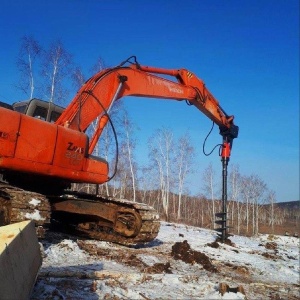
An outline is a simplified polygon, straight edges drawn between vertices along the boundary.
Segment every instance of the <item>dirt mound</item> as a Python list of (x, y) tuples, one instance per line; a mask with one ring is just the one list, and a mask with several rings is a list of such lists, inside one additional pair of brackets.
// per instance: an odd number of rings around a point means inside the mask
[[(219, 237), (216, 239), (217, 240), (211, 243), (207, 243), (206, 245), (213, 248), (219, 248), (220, 246), (219, 242), (220, 243), (223, 243), (222, 239)], [(230, 239), (226, 238), (224, 241), (224, 244), (234, 247), (236, 247), (236, 246)]]
[(278, 243), (272, 242), (268, 242), (265, 244), (265, 248), (271, 250), (277, 250), (278, 245), (276, 244)]
[(208, 246), (214, 248), (219, 248), (220, 247), (219, 243), (215, 241), (215, 242), (205, 244)]
[(182, 242), (178, 242), (173, 245), (171, 254), (175, 260), (181, 260), (187, 263), (192, 264), (197, 263), (202, 265), (205, 270), (212, 272), (218, 272), (215, 266), (213, 266), (209, 257), (203, 253), (193, 250), (188, 243), (186, 239)]
[[(236, 245), (228, 238), (227, 237), (224, 241), (224, 244), (234, 247), (236, 247)], [(223, 243), (222, 239), (219, 237), (216, 239), (216, 242)]]
[(146, 273), (157, 274), (163, 273), (172, 274), (171, 267), (170, 263), (168, 262), (166, 263), (157, 263), (152, 266), (145, 268), (145, 270), (144, 270)]
[(220, 292), (222, 296), (226, 293), (232, 292), (233, 293), (239, 293), (237, 292), (244, 294), (245, 296), (245, 291), (243, 287), (244, 286), (240, 286), (233, 288), (229, 287), (229, 285), (225, 283), (220, 283), (219, 286), (219, 292)]

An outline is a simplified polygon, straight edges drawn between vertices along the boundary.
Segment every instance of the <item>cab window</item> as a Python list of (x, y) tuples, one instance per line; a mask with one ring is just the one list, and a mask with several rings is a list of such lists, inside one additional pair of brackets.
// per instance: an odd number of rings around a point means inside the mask
[(47, 109), (43, 107), (39, 106), (36, 106), (35, 111), (34, 109), (33, 117), (43, 120), (46, 120), (47, 116)]
[(27, 103), (26, 105), (14, 106), (14, 110), (21, 113), (25, 114), (27, 107)]
[(61, 113), (54, 111), (52, 111), (51, 114), (50, 118), (50, 122), (53, 123), (58, 119), (61, 114)]

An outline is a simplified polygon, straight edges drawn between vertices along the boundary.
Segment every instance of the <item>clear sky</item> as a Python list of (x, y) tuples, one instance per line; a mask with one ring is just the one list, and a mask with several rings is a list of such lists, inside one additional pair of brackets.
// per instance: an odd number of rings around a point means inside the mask
[[(245, 175), (255, 174), (261, 177), (276, 194), (278, 201), (299, 200), (299, 0), (224, 0), (155, 0), (147, 1), (129, 0), (91, 1), (93, 0), (11, 1), (3, 0), (1, 4), (0, 17), (1, 58), (0, 63), (0, 100), (10, 103), (24, 98), (24, 94), (13, 87), (19, 76), (16, 67), (16, 60), (23, 35), (32, 35), (42, 46), (46, 47), (55, 40), (60, 39), (78, 64), (88, 71), (98, 58), (102, 57), (107, 66), (115, 66), (131, 55), (136, 55), (141, 64), (172, 69), (185, 68), (192, 71), (203, 80), (228, 114), (234, 114), (236, 123), (240, 128), (240, 136), (235, 141), (230, 163), (239, 165), (241, 173)], [(221, 171), (221, 164), (217, 152), (207, 158), (202, 153), (202, 144), (212, 122), (194, 108), (189, 107), (182, 102), (134, 98), (130, 98), (125, 102), (134, 123), (141, 129), (137, 132), (138, 146), (138, 159), (142, 161), (147, 157), (147, 140), (154, 130), (163, 126), (171, 128), (178, 136), (189, 130), (197, 153), (197, 171), (190, 183), (193, 191), (201, 188), (201, 172), (212, 162), (217, 172)], [(216, 127), (207, 148), (222, 140)]]

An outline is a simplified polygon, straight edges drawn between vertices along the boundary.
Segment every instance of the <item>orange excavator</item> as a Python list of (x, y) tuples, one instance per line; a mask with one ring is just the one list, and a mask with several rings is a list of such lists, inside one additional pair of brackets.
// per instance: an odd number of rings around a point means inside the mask
[[(26, 219), (34, 219), (37, 230), (41, 236), (49, 223), (58, 223), (65, 227), (73, 228), (76, 232), (92, 238), (130, 245), (149, 242), (157, 236), (160, 226), (158, 214), (153, 208), (141, 203), (96, 195), (85, 194), (68, 190), (71, 183), (81, 183), (102, 184), (110, 180), (108, 163), (103, 159), (92, 155), (103, 130), (110, 120), (109, 113), (114, 102), (125, 96), (130, 96), (179, 100), (184, 100), (198, 109), (219, 126), (222, 142), (222, 159), (228, 163), (233, 140), (238, 134), (238, 127), (233, 123), (234, 117), (227, 115), (219, 103), (208, 90), (203, 82), (191, 72), (184, 69), (174, 70), (143, 66), (138, 63), (134, 55), (116, 67), (106, 69), (94, 75), (82, 86), (66, 109), (58, 108), (51, 103), (43, 103), (45, 117), (41, 118), (41, 114), (25, 108), (28, 103), (17, 103), (11, 107), (0, 107), (0, 169), (3, 179), (0, 183), (0, 226)], [(86, 133), (91, 123), (97, 121), (96, 128), (90, 138)], [(49, 119), (49, 112), (55, 112), (56, 119)], [(173, 77), (176, 81), (167, 79), (165, 75)], [(39, 108), (38, 112), (42, 113), (43, 109)]]

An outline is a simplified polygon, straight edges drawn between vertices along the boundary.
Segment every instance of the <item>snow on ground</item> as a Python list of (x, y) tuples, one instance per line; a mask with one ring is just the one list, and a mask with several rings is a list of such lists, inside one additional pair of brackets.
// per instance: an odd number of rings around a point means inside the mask
[(216, 243), (216, 233), (210, 230), (182, 225), (163, 222), (158, 237), (152, 242), (141, 247), (130, 248), (114, 244), (92, 240), (84, 240), (56, 233), (50, 233), (47, 241), (43, 242), (44, 252), (43, 264), (38, 277), (31, 299), (151, 299), (284, 299), (300, 299), (299, 264), (299, 239), (292, 237), (265, 235), (250, 238), (241, 236), (232, 236), (229, 244)]

